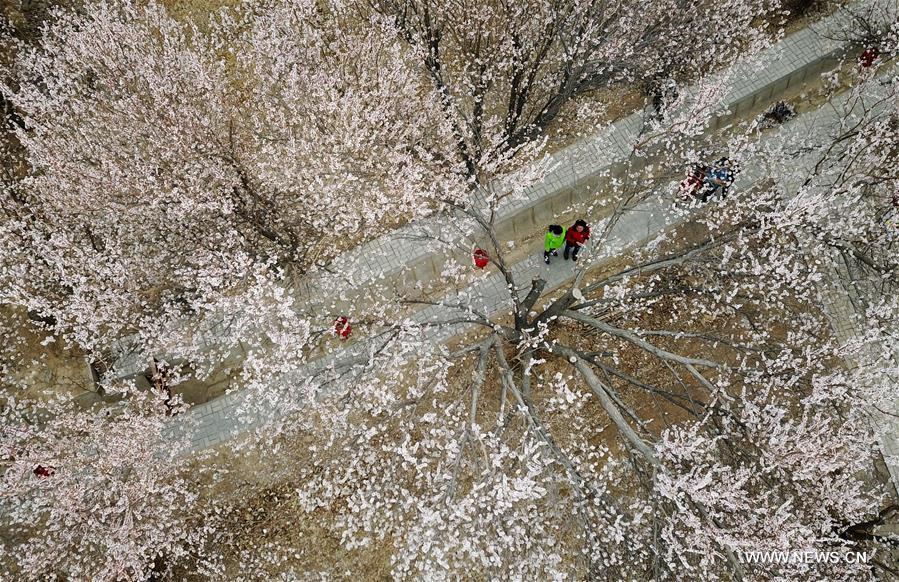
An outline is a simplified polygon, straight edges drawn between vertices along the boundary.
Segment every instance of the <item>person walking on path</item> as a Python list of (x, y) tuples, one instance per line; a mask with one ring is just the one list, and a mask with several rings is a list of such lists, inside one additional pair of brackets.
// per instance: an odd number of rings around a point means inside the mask
[(558, 256), (557, 250), (560, 248), (565, 240), (565, 230), (562, 226), (553, 224), (549, 226), (545, 235), (544, 246), (544, 261), (547, 265), (550, 264), (550, 255), (554, 256)]
[(585, 245), (590, 236), (590, 229), (586, 222), (582, 219), (578, 219), (572, 226), (568, 228), (565, 234), (565, 246), (563, 254), (564, 259), (567, 260), (570, 253), (572, 261), (577, 261), (577, 255), (581, 247)]

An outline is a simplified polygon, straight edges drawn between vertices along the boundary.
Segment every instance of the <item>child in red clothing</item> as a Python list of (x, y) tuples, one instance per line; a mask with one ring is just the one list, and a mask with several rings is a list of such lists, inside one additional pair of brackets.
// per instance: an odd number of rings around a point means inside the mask
[(571, 227), (567, 229), (565, 236), (565, 247), (563, 252), (563, 256), (566, 261), (571, 254), (571, 260), (577, 262), (577, 255), (580, 249), (590, 237), (590, 229), (586, 222), (582, 219), (578, 219)]

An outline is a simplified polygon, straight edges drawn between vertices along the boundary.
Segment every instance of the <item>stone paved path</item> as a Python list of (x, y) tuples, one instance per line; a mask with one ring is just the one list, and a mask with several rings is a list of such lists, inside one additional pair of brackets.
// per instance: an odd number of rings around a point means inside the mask
[[(864, 308), (882, 292), (883, 281), (873, 281), (867, 278), (858, 278), (839, 254), (835, 252), (826, 258), (828, 277), (820, 286), (825, 311), (829, 318), (834, 335), (838, 342), (852, 350), (861, 349), (860, 357), (882, 355), (884, 350), (892, 351), (892, 362), (877, 381), (886, 383), (895, 387), (899, 386), (899, 345), (894, 336), (892, 347), (879, 342), (870, 343), (863, 340), (866, 330)], [(870, 414), (876, 430), (880, 435), (881, 450), (894, 485), (899, 485), (899, 415), (899, 402), (894, 402), (892, 406), (879, 409), (872, 407)], [(850, 369), (856, 367), (859, 363), (853, 358), (845, 362)], [(889, 288), (894, 295), (898, 289), (895, 280)]]
[[(843, 16), (839, 13), (812, 29), (801, 30), (767, 51), (761, 62), (766, 66), (748, 65), (749, 69), (739, 70), (726, 104), (737, 109), (750, 107), (770, 99), (791, 84), (800, 82), (813, 71), (816, 64), (842, 50), (842, 43), (819, 36), (817, 28), (839, 26)], [(596, 173), (630, 154), (631, 145), (642, 127), (644, 113), (638, 112), (619, 121), (600, 134), (555, 154), (556, 168), (543, 183), (529, 190), (527, 196), (501, 209), (502, 214), (521, 212), (541, 199), (570, 187), (585, 175)], [(403, 240), (412, 228), (439, 231), (439, 223), (412, 225), (354, 250), (342, 258), (343, 276), (362, 286), (386, 273), (388, 277), (432, 252), (426, 245), (410, 245)], [(618, 221), (601, 249), (602, 256), (609, 257), (669, 226), (678, 219), (674, 213), (669, 212), (670, 196), (666, 194), (638, 205)], [(235, 418), (234, 411), (242, 408), (244, 393), (236, 392), (191, 409), (189, 414), (196, 426), (190, 431), (193, 448), (199, 449), (219, 444), (248, 427)], [(507, 312), (510, 306), (505, 283), (497, 273), (477, 282), (464, 292), (466, 296), (476, 298), (473, 307), (489, 315)], [(519, 284), (527, 284), (539, 272), (548, 282), (547, 288), (559, 286), (572, 277), (571, 264), (558, 260), (547, 269), (538, 254), (514, 264), (513, 271)], [(312, 362), (300, 374), (307, 375), (356, 358), (371, 347), (370, 340), (360, 340), (349, 345), (338, 353)], [(413, 313), (411, 319), (419, 323), (448, 319), (459, 314), (446, 307), (431, 306)], [(807, 131), (819, 116), (826, 123), (828, 111), (820, 110), (804, 115), (784, 130)], [(749, 167), (740, 175), (735, 188), (745, 188), (764, 176), (764, 171)], [(430, 328), (428, 340), (443, 341), (460, 332), (461, 328)], [(277, 416), (279, 411), (259, 406), (255, 412), (256, 420)], [(289, 387), (296, 378), (284, 377), (277, 383)], [(763, 139), (775, 139), (776, 131)], [(453, 296), (443, 302), (454, 303)]]
[[(879, 381), (899, 388), (899, 344), (893, 334), (893, 346), (881, 342), (867, 343), (863, 340), (868, 327), (864, 310), (885, 293), (896, 293), (899, 289), (899, 281), (876, 279), (851, 267), (838, 252), (834, 251), (826, 256), (815, 255), (825, 261), (826, 278), (819, 286), (823, 308), (829, 320), (835, 339), (844, 346), (862, 345), (860, 356), (888, 353), (892, 363), (886, 366)], [(878, 431), (881, 450), (894, 485), (899, 483), (899, 400), (890, 409), (869, 411)], [(815, 136), (821, 133), (824, 141), (828, 130), (838, 119), (837, 110), (846, 103), (845, 96), (834, 100), (835, 108), (824, 107), (811, 115), (798, 118), (796, 131), (807, 136), (810, 142), (816, 141)], [(788, 191), (796, 191), (807, 177), (801, 170), (782, 180)], [(868, 104), (876, 103), (888, 94), (885, 84), (866, 93), (864, 97)], [(795, 159), (795, 166), (799, 169), (809, 167), (818, 160), (814, 153)], [(852, 126), (853, 120), (858, 118), (861, 107), (857, 107), (845, 118), (843, 128)], [(881, 77), (896, 74), (899, 64), (895, 64), (886, 71), (880, 73)], [(860, 363), (852, 359), (845, 362), (849, 368), (856, 367)]]

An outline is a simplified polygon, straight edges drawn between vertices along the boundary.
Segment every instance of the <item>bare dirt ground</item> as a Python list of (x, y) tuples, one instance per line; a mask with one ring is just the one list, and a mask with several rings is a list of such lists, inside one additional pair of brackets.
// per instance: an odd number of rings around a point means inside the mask
[(0, 356), (0, 399), (14, 392), (18, 398), (41, 399), (54, 394), (61, 394), (76, 398), (92, 392), (92, 384), (84, 355), (77, 347), (68, 345), (62, 340), (36, 329), (21, 311), (5, 306), (0, 306), (1, 327), (17, 335), (16, 342), (8, 338)]

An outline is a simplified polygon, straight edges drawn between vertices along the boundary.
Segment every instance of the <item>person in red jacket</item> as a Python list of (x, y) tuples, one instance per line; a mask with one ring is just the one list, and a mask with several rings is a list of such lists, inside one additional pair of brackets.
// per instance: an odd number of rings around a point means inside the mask
[(565, 247), (563, 252), (563, 256), (566, 261), (571, 254), (571, 260), (577, 261), (577, 255), (580, 249), (590, 237), (590, 229), (586, 222), (582, 219), (578, 219), (572, 226), (567, 229), (565, 237)]

